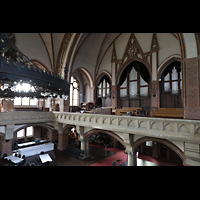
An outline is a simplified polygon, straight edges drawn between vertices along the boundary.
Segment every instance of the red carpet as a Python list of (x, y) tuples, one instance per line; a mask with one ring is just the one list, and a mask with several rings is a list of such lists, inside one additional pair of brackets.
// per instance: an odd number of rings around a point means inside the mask
[[(119, 159), (122, 160), (117, 165), (120, 163), (124, 163), (127, 159), (127, 154), (124, 153), (125, 150), (116, 148), (112, 148), (108, 147), (107, 150), (107, 151), (111, 151), (117, 153), (115, 154), (97, 162), (89, 166), (112, 166), (112, 161), (115, 161)], [(164, 160), (157, 158), (152, 157), (147, 155), (143, 155), (141, 154), (137, 156), (139, 157), (137, 158), (144, 160), (159, 164), (159, 165), (166, 166), (182, 166), (182, 165), (165, 160)], [(99, 144), (90, 144), (90, 146), (93, 146), (97, 148), (104, 149), (105, 149), (105, 147)]]
[[(123, 160), (118, 163), (117, 162), (117, 166), (119, 163), (122, 163), (126, 161), (127, 157), (127, 155), (125, 154), (123, 149), (111, 148), (109, 148), (108, 146), (107, 151), (111, 151), (117, 153), (113, 155), (106, 158), (95, 163), (89, 166), (112, 166), (112, 161), (121, 160)], [(99, 144), (94, 144), (96, 145), (90, 144), (90, 146), (93, 146), (98, 148), (105, 149), (104, 146), (103, 146)]]

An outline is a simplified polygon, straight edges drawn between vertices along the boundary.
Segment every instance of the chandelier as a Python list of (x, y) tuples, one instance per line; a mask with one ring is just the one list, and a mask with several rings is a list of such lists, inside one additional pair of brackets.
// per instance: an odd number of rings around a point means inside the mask
[(65, 77), (64, 78), (43, 70), (29, 60), (29, 58), (22, 53), (16, 46), (11, 43), (11, 40), (15, 33), (0, 33), (0, 97), (7, 98), (23, 97), (42, 98), (46, 98), (50, 97), (57, 98), (62, 98), (67, 100), (70, 86)]

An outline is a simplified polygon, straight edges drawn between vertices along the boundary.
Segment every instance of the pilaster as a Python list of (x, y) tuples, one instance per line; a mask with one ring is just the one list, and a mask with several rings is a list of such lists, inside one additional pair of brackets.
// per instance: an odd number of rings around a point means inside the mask
[(195, 166), (200, 166), (200, 146), (199, 144), (185, 143), (185, 161), (184, 165)]
[(13, 134), (15, 125), (13, 124), (9, 125), (6, 125), (5, 128), (5, 140), (8, 140), (13, 139)]

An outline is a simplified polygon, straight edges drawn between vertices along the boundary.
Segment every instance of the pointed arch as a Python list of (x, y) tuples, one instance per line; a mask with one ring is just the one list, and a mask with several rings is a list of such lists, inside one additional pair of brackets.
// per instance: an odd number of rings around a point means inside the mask
[(81, 68), (77, 68), (79, 69), (84, 73), (87, 78), (90, 85), (90, 87), (94, 87), (93, 79), (89, 71), (83, 67), (79, 67)]
[(126, 64), (130, 62), (130, 60), (135, 60), (143, 63), (147, 68), (150, 73), (150, 67), (148, 63), (147, 59), (140, 46), (138, 41), (137, 40), (136, 35), (135, 37), (134, 33), (131, 33), (130, 37), (127, 44), (122, 58), (120, 70), (118, 71), (122, 71), (121, 70)]
[(112, 80), (112, 77), (110, 73), (104, 70), (104, 71), (101, 72), (96, 78), (95, 86), (97, 86), (97, 85), (101, 79), (102, 78), (104, 78), (102, 77), (106, 75), (110, 80), (110, 84)]

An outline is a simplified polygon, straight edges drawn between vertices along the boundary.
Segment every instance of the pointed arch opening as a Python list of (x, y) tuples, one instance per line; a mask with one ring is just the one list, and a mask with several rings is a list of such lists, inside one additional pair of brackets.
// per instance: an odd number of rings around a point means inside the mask
[(118, 78), (117, 84), (118, 100), (118, 104), (117, 102), (118, 107), (142, 107), (145, 109), (149, 109), (150, 105), (149, 89), (150, 79), (150, 75), (148, 70), (144, 64), (138, 61), (132, 61), (126, 66)]
[(160, 107), (163, 108), (183, 108), (182, 100), (181, 96), (182, 90), (182, 77), (181, 62), (177, 60), (172, 60), (164, 65), (160, 74), (159, 80), (160, 94)]
[(105, 73), (102, 73), (102, 74), (99, 78), (96, 85), (96, 107), (107, 107), (111, 106), (111, 80), (109, 76)]

